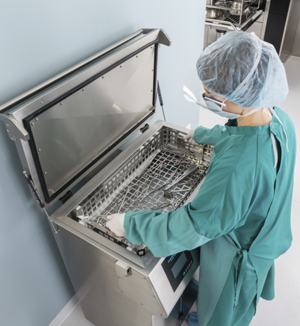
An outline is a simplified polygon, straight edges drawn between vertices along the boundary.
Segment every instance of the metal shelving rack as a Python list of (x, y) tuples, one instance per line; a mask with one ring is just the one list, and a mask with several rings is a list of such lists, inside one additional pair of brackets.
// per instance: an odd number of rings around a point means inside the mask
[[(243, 31), (247, 29), (251, 22), (255, 21), (262, 15), (262, 10), (257, 10), (260, 8), (261, 0), (242, 0), (242, 8), (239, 15), (234, 15), (229, 12), (234, 9), (232, 9), (232, 5), (234, 1), (228, 1), (219, 1), (212, 5), (207, 5), (206, 8), (209, 9), (214, 9), (223, 10), (223, 15), (217, 19), (206, 18), (206, 25), (217, 27), (225, 27), (230, 30)], [(253, 7), (256, 3), (258, 7)]]

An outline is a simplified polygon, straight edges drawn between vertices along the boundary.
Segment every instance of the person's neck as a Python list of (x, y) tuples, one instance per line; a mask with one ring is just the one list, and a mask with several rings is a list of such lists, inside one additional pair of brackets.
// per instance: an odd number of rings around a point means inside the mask
[[(241, 117), (237, 118), (238, 127), (239, 126), (249, 126), (253, 127), (257, 126), (261, 126), (266, 125), (271, 123), (272, 117), (262, 109), (254, 113), (245, 117)], [(250, 111), (251, 111), (255, 108), (252, 108), (248, 109), (241, 109), (242, 111), (241, 115), (244, 115)], [(271, 112), (268, 108), (268, 112), (271, 113)]]

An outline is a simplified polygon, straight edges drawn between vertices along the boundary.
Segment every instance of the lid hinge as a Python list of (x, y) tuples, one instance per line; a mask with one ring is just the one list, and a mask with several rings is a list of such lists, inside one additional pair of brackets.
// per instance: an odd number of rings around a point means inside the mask
[(140, 128), (141, 133), (143, 133), (147, 130), (149, 129), (149, 124), (145, 124), (142, 128)]
[(16, 141), (19, 139), (21, 139), (25, 141), (28, 141), (29, 139), (30, 138), (28, 133), (22, 125), (14, 118), (10, 115), (2, 114), (0, 114), (0, 120), (4, 120), (3, 121), (5, 124), (6, 129), (10, 139), (14, 141)]
[(161, 92), (159, 84), (159, 80), (157, 83), (157, 91), (159, 99), (160, 105), (162, 109), (163, 117), (164, 115), (164, 120), (166, 121), (165, 113), (164, 111), (164, 107), (163, 107), (164, 105)]
[(54, 230), (55, 233), (58, 233), (59, 229), (55, 224), (51, 221), (47, 211), (46, 211), (44, 203), (37, 190), (30, 176), (27, 171), (23, 171), (23, 173), (28, 184), (28, 185), (32, 192), (37, 202), (40, 207), (44, 212), (46, 214), (47, 218), (52, 226)]
[(63, 204), (74, 195), (73, 194), (71, 191), (68, 191), (65, 195), (60, 198), (59, 200), (61, 203), (62, 204)]

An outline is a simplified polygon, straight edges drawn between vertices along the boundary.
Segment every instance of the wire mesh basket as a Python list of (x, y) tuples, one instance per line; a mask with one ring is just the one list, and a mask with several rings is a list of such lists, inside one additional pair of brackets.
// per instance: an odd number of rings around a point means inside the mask
[[(71, 214), (70, 216), (101, 235), (115, 242), (142, 257), (148, 250), (144, 244), (136, 245), (131, 244), (127, 239), (118, 237), (105, 228), (106, 222), (105, 216), (116, 213), (125, 213), (129, 211), (137, 212), (143, 210), (159, 210), (163, 213), (177, 209), (183, 205), (205, 176), (210, 163), (213, 147), (201, 144), (193, 145), (184, 141), (183, 136), (179, 132), (167, 127), (163, 127), (140, 148), (133, 157), (132, 157), (85, 198), (79, 205), (76, 212), (81, 211), (81, 215)], [(184, 178), (168, 190), (169, 194), (166, 200), (164, 192), (164, 187), (178, 180), (191, 165), (196, 165), (195, 171)]]

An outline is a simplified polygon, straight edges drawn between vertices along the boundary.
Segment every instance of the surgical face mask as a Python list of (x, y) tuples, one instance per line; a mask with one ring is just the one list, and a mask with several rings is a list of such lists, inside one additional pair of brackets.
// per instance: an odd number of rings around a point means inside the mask
[(225, 103), (224, 104), (225, 100), (222, 102), (215, 99), (213, 97), (207, 96), (203, 92), (202, 96), (205, 104), (205, 108), (209, 110), (214, 113), (218, 114), (220, 116), (230, 119), (234, 119), (240, 115), (238, 115), (234, 114), (227, 111), (227, 107)]
[(225, 103), (226, 99), (222, 102), (215, 99), (213, 97), (207, 96), (203, 92), (202, 97), (205, 103), (205, 108), (209, 110), (214, 113), (218, 114), (219, 116), (224, 117), (230, 119), (235, 119), (241, 117), (245, 117), (258, 111), (260, 109), (254, 109), (244, 115), (236, 114), (227, 111), (227, 107)]
[[(199, 85), (199, 82), (198, 76), (194, 76), (198, 81), (197, 83), (189, 83), (192, 85), (196, 85), (195, 89), (187, 88), (185, 85), (183, 89), (184, 91), (184, 96), (187, 101), (194, 103), (222, 117), (229, 119), (236, 119), (236, 118), (249, 116), (260, 109), (254, 109), (244, 115), (236, 114), (227, 111), (226, 99), (222, 102), (217, 100), (212, 96), (207, 96), (203, 85)], [(201, 96), (199, 93), (200, 90)], [(188, 76), (192, 76), (191, 74)]]
[(188, 76), (189, 80), (185, 83), (189, 85), (189, 88), (184, 84), (183, 90), (185, 99), (188, 101), (198, 105), (218, 115), (228, 119), (234, 119), (240, 117), (240, 115), (232, 113), (227, 111), (227, 107), (225, 103), (226, 99), (222, 102), (215, 99), (214, 96), (210, 96), (206, 95), (206, 92), (204, 88), (197, 75), (196, 71), (191, 71)]

